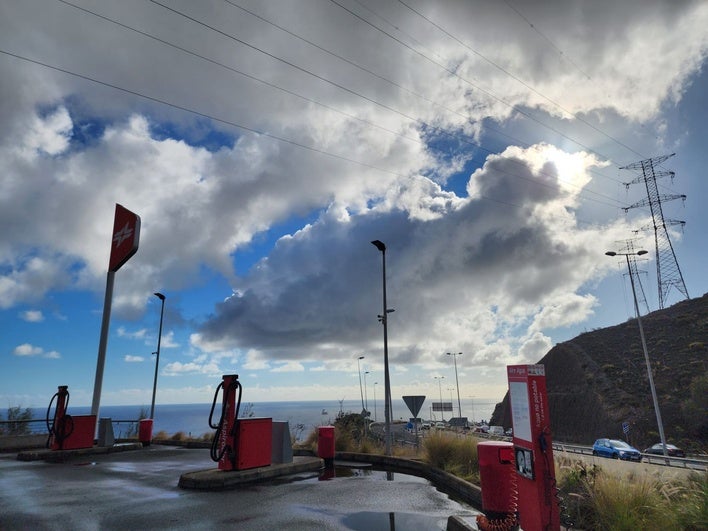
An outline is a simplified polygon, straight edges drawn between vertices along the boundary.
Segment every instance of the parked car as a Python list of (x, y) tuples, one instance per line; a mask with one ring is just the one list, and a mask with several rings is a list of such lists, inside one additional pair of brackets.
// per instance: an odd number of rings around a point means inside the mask
[(595, 441), (593, 448), (592, 454), (596, 456), (640, 462), (643, 459), (641, 453), (635, 448), (623, 441), (614, 439), (602, 438)]
[(490, 435), (503, 436), (504, 436), (504, 428), (501, 426), (489, 426), (489, 428), (488, 432)]
[[(674, 457), (685, 457), (685, 452), (681, 449), (671, 444), (666, 444), (667, 452), (669, 456)], [(664, 455), (662, 443), (658, 443), (644, 450), (644, 453), (647, 454)]]

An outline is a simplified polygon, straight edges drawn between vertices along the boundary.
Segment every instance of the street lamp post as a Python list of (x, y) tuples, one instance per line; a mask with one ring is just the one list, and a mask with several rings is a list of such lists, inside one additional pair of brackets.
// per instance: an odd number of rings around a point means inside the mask
[(153, 387), (151, 407), (150, 414), (150, 419), (154, 419), (154, 412), (156, 392), (158, 372), (161, 340), (163, 321), (164, 312), (165, 296), (161, 293), (157, 292), (153, 294), (161, 300), (161, 308), (159, 329), (156, 356), (154, 380)]
[(447, 355), (453, 357), (454, 363), (456, 381), (456, 385), (458, 401), (458, 415), (461, 419), (462, 416), (461, 411), (461, 405), (459, 385), (458, 374), (457, 370), (456, 357), (462, 355), (461, 351), (457, 353), (452, 353), (448, 352)]
[(639, 310), (634, 281), (631, 270), (629, 256), (639, 256), (649, 253), (645, 250), (640, 250), (633, 253), (619, 253), (612, 251), (604, 253), (608, 256), (623, 256), (625, 257), (629, 273), (633, 296), (635, 311), (637, 319), (645, 361), (647, 369), (649, 383), (654, 407), (664, 456), (668, 459), (668, 454), (662, 420), (655, 387), (642, 323)]
[(366, 410), (365, 416), (370, 416), (370, 413), (368, 409), (368, 388), (366, 379), (366, 375), (371, 373), (369, 372), (371, 371), (365, 371), (364, 374), (364, 392), (365, 412)]
[(362, 383), (361, 371), (360, 364), (360, 360), (364, 359), (366, 357), (362, 356), (359, 356), (357, 360), (360, 389), (361, 398), (362, 412), (362, 416), (365, 415), (365, 411), (364, 397)]
[(440, 408), (441, 420), (445, 421), (444, 420), (443, 410), (442, 401), (441, 380), (444, 379), (444, 376), (434, 376), (434, 379), (437, 379), (439, 384), (440, 402)]
[(377, 422), (377, 410), (376, 391), (376, 387), (378, 384), (378, 382), (374, 382), (374, 421)]
[(383, 300), (382, 313), (378, 317), (383, 326), (384, 344), (384, 382), (385, 406), (384, 410), (385, 420), (385, 455), (390, 456), (391, 454), (392, 437), (391, 428), (391, 395), (388, 356), (387, 323), (387, 319), (388, 313), (394, 311), (387, 308), (386, 289), (386, 245), (378, 239), (371, 242), (382, 254), (382, 276)]

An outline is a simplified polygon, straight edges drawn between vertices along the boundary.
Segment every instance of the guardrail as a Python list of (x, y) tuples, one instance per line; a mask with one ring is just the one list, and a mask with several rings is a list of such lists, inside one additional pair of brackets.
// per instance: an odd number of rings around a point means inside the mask
[[(48, 435), (47, 427), (45, 419), (30, 419), (28, 420), (6, 420), (0, 421), (0, 437), (5, 436), (28, 435), (37, 435), (41, 434)], [(139, 420), (122, 420), (110, 420), (114, 427), (114, 433), (116, 438), (128, 438), (132, 436), (137, 437)], [(120, 426), (123, 425), (129, 425), (126, 427)]]
[[(642, 462), (657, 465), (684, 468), (700, 471), (708, 471), (708, 459), (696, 458), (689, 457), (683, 458), (651, 454), (642, 453)], [(592, 447), (559, 443), (553, 443), (554, 451), (563, 451), (569, 453), (573, 453), (592, 456), (593, 452)]]

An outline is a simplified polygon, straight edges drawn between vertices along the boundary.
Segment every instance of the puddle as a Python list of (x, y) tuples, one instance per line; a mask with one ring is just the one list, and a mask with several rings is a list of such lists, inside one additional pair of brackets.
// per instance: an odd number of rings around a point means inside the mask
[(341, 521), (347, 528), (356, 531), (385, 531), (418, 529), (433, 530), (437, 529), (444, 530), (447, 526), (447, 517), (433, 516), (417, 513), (395, 512), (360, 512), (347, 515)]
[(426, 479), (416, 476), (395, 472), (389, 472), (375, 469), (369, 466), (363, 468), (359, 468), (350, 466), (336, 466), (332, 468), (324, 468), (321, 472), (318, 478), (319, 481), (326, 481), (347, 478), (364, 478), (375, 481), (400, 481), (422, 483), (430, 483)]

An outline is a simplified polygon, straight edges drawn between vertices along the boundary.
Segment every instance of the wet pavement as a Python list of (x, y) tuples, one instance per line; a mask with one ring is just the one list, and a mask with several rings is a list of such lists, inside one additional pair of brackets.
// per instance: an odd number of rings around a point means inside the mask
[(142, 450), (102, 455), (83, 456), (59, 463), (17, 461), (15, 454), (0, 454), (0, 529), (48, 529), (100, 530), (107, 529), (194, 529), (232, 527), (253, 530), (393, 530), (446, 529), (448, 516), (459, 515), (471, 520), (477, 512), (472, 508), (454, 501), (421, 478), (395, 473), (393, 481), (387, 481), (386, 473), (367, 469), (338, 469), (336, 477), (321, 481), (318, 473), (302, 473), (231, 490), (207, 491), (186, 490), (178, 487), (179, 477), (185, 473), (214, 468), (208, 450), (153, 446)]

